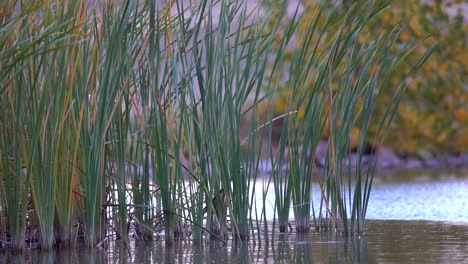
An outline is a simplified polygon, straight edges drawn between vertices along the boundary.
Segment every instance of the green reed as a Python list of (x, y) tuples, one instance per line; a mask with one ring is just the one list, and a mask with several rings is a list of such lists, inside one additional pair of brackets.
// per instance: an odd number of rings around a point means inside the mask
[[(119, 3), (97, 3), (93, 6), (79, 0), (16, 6), (16, 2), (2, 4), (0, 13), (0, 219), (7, 218), (8, 226), (0, 226), (12, 248), (25, 249), (26, 228), (36, 226), (39, 232), (27, 238), (48, 250), (55, 245), (68, 246), (81, 236), (89, 247), (101, 245), (114, 230), (118, 239), (128, 243), (133, 226), (135, 239), (149, 240), (163, 230), (167, 246), (190, 232), (194, 241), (201, 242), (205, 234), (223, 242), (227, 237), (244, 240), (262, 231), (254, 222), (255, 186), (262, 156), (263, 136), (267, 128), (271, 146), (273, 123), (282, 122), (277, 151), (268, 150), (267, 157), (274, 167), (271, 177), (276, 198), (275, 204), (281, 233), (286, 231), (292, 202), (297, 232), (308, 232), (312, 221), (317, 229), (332, 223), (334, 228), (346, 234), (362, 233), (376, 163), (363, 164), (363, 158), (370, 122), (379, 122), (381, 126), (375, 145), (380, 142), (398, 104), (404, 85), (395, 91), (395, 97), (383, 120), (374, 120), (375, 105), (391, 71), (406, 59), (411, 49), (393, 46), (398, 30), (372, 37), (376, 40), (368, 46), (360, 46), (356, 40), (386, 5), (380, 1), (371, 2), (359, 1), (344, 12), (321, 10), (310, 22), (296, 11), (291, 19), (283, 18), (273, 22), (250, 11), (243, 1), (203, 1), (197, 4), (173, 1), (163, 4), (156, 1), (123, 1)], [(325, 130), (329, 131), (327, 159), (322, 173), (315, 166), (315, 153)], [(272, 113), (272, 103), (279, 94), (288, 94), (286, 112), (275, 118)], [(356, 166), (351, 168), (350, 135), (354, 128), (360, 129)], [(268, 104), (268, 117), (264, 120), (260, 108)], [(313, 195), (320, 195), (320, 207), (312, 204)], [(281, 11), (286, 18), (286, 5), (282, 4)], [(305, 34), (296, 33), (306, 24)], [(415, 64), (415, 71), (426, 57)]]
[(110, 158), (109, 161), (110, 169), (111, 190), (116, 189), (116, 198), (114, 193), (109, 195), (114, 198), (117, 206), (114, 220), (116, 228), (117, 238), (122, 240), (124, 243), (128, 243), (128, 228), (127, 221), (128, 217), (127, 198), (126, 186), (127, 180), (127, 153), (126, 148), (128, 143), (130, 119), (129, 115), (130, 111), (129, 109), (131, 105), (129, 98), (128, 93), (125, 93), (124, 98), (125, 98), (122, 102), (125, 108), (123, 112), (116, 111), (112, 124), (109, 130), (109, 137), (114, 140), (112, 144), (112, 154), (109, 154)]
[[(22, 109), (23, 106), (19, 100), (25, 98), (24, 91), (19, 90), (13, 94), (3, 94), (1, 98), (2, 102), (2, 112), (1, 116), (2, 126), (1, 148), (2, 152), (1, 169), (2, 182), (1, 186), (2, 204), (2, 213), (6, 215), (7, 221), (7, 229), (11, 239), (11, 245), (14, 250), (22, 250), (25, 245), (25, 232), (28, 204), (29, 184), (30, 174), (25, 171), (25, 164), (29, 164), (27, 157), (25, 157), (22, 150), (26, 146), (25, 132), (21, 122), (26, 114)], [(20, 77), (14, 82), (18, 84), (23, 84)], [(17, 73), (17, 69), (11, 71)]]
[[(324, 44), (322, 40), (325, 34), (329, 31), (332, 14), (328, 15), (322, 25), (318, 25), (322, 18), (321, 12), (317, 12), (316, 16), (307, 27), (304, 36), (296, 36), (296, 43), (290, 43), (299, 48), (292, 49), (289, 61), (287, 65), (289, 69), (283, 79), (282, 89), (287, 89), (288, 96), (287, 107), (287, 115), (284, 119), (276, 159), (271, 161), (274, 166), (272, 175), (274, 184), (280, 232), (285, 232), (288, 224), (291, 199), (295, 218), (296, 231), (301, 232), (307, 232), (310, 227), (309, 221), (313, 207), (312, 202), (312, 180), (317, 177), (318, 171), (315, 165), (315, 155), (318, 144), (323, 134), (326, 119), (325, 114), (324, 78), (326, 70), (322, 62), (322, 55), (318, 49)], [(303, 16), (294, 17), (286, 32), (289, 36), (294, 28), (290, 27), (294, 24), (301, 24), (305, 18)], [(289, 165), (288, 172), (283, 172), (282, 165), (285, 161)], [(280, 51), (288, 43), (283, 40), (279, 47)], [(283, 156), (287, 150), (288, 158)]]
[(105, 219), (104, 208), (106, 179), (105, 168), (108, 161), (108, 156), (106, 148), (106, 137), (116, 111), (121, 111), (121, 100), (124, 89), (128, 89), (131, 78), (130, 72), (137, 57), (133, 54), (132, 39), (137, 25), (131, 21), (137, 17), (136, 3), (125, 2), (122, 6), (108, 6), (99, 18), (95, 16), (89, 28), (90, 40), (83, 43), (80, 56), (82, 60), (81, 76), (83, 85), (77, 89), (90, 87), (77, 92), (81, 106), (76, 108), (82, 116), (82, 129), (80, 143), (82, 158), (83, 173), (81, 183), (85, 197), (84, 202), (84, 221), (87, 245), (93, 246), (105, 238)]
[[(219, 19), (215, 20), (209, 6), (206, 28), (210, 34), (203, 35), (193, 48), (196, 84), (198, 89), (199, 97), (192, 95), (193, 105), (200, 104), (199, 108), (194, 108), (192, 114), (198, 122), (194, 124), (197, 155), (200, 161), (209, 165), (201, 164), (197, 166), (203, 170), (200, 179), (200, 183), (206, 195), (207, 211), (207, 227), (215, 239), (223, 238), (226, 234), (226, 221), (229, 214), (233, 231), (233, 237), (243, 240), (248, 238), (251, 224), (249, 220), (253, 201), (253, 186), (258, 170), (260, 154), (257, 119), (257, 106), (261, 97), (260, 93), (268, 59), (267, 55), (272, 42), (271, 37), (265, 37), (263, 25), (250, 25), (246, 24), (249, 14), (245, 7), (236, 2), (220, 1)], [(241, 138), (241, 118), (248, 113), (251, 121), (245, 140)], [(241, 146), (247, 144), (246, 148)]]
[[(180, 200), (183, 187), (182, 156), (182, 133), (184, 133), (183, 121), (185, 113), (185, 87), (182, 83), (184, 76), (183, 60), (186, 55), (180, 51), (184, 48), (185, 35), (183, 22), (172, 17), (170, 11), (171, 3), (162, 10), (152, 2), (149, 6), (149, 44), (146, 51), (147, 60), (146, 68), (141, 73), (140, 78), (144, 78), (148, 85), (142, 86), (142, 93), (149, 98), (143, 101), (143, 108), (148, 113), (145, 131), (145, 139), (150, 149), (150, 160), (153, 175), (152, 179), (157, 185), (162, 205), (162, 213), (164, 224), (165, 240), (168, 245), (174, 243), (175, 237), (182, 235), (181, 224), (181, 215), (185, 213), (181, 208)], [(178, 8), (178, 17), (183, 16), (183, 11)], [(178, 40), (182, 42), (173, 42), (173, 39)]]
[[(296, 231), (308, 231), (310, 227), (309, 218), (313, 218), (316, 229), (327, 228), (327, 221), (333, 222), (333, 228), (345, 234), (362, 233), (366, 210), (375, 170), (375, 158), (364, 171), (363, 158), (370, 122), (381, 122), (381, 129), (374, 140), (380, 143), (384, 130), (384, 124), (388, 126), (403, 89), (396, 89), (394, 104), (388, 106), (387, 115), (381, 120), (373, 120), (375, 103), (385, 85), (385, 81), (395, 65), (403, 62), (409, 52), (407, 47), (393, 47), (393, 41), (398, 33), (397, 30), (377, 36), (371, 36), (375, 41), (368, 46), (359, 46), (357, 40), (363, 31), (388, 4), (384, 2), (367, 3), (363, 1), (352, 4), (344, 13), (337, 7), (325, 14), (321, 11), (316, 12), (311, 24), (306, 22), (303, 36), (295, 36), (301, 43), (292, 49), (289, 61), (289, 70), (282, 85), (287, 92), (287, 114), (279, 143), (279, 152), (272, 162), (274, 166), (273, 177), (276, 196), (276, 202), (280, 223), (280, 230), (285, 232), (289, 210), (289, 202), (292, 197)], [(327, 156), (322, 174), (314, 166), (316, 149), (326, 127), (329, 132)], [(349, 150), (351, 133), (354, 128), (359, 129), (359, 137), (358, 150), (353, 171), (351, 167), (352, 157)], [(289, 154), (289, 175), (285, 178), (281, 176), (282, 172), (276, 160), (281, 160), (285, 149)], [(317, 188), (320, 205), (317, 209), (312, 203), (312, 178), (318, 181)], [(298, 17), (299, 25), (304, 17)], [(426, 59), (422, 58), (418, 65)]]
[[(362, 46), (356, 41), (362, 31), (388, 4), (379, 2), (369, 6), (364, 3), (358, 3), (351, 6), (344, 17), (339, 20), (340, 29), (331, 38), (329, 50), (324, 59), (328, 67), (325, 82), (329, 104), (327, 125), (330, 132), (328, 143), (328, 152), (325, 169), (320, 188), (327, 192), (322, 197), (327, 205), (327, 211), (331, 216), (334, 228), (346, 235), (362, 234), (364, 227), (365, 216), (375, 170), (375, 157), (367, 165), (362, 161), (368, 138), (369, 125), (371, 121), (380, 124), (380, 128), (373, 142), (380, 142), (398, 104), (403, 88), (395, 89), (395, 98), (387, 108), (387, 114), (381, 119), (376, 119), (374, 114), (376, 101), (383, 89), (390, 89), (385, 82), (392, 71), (400, 63), (404, 63), (405, 58), (411, 51), (404, 47), (395, 47), (394, 42), (398, 34), (398, 30), (377, 36), (373, 36), (374, 42), (368, 46)], [(357, 152), (354, 158), (350, 153), (350, 136), (353, 128), (357, 128), (359, 132)], [(430, 54), (430, 51), (416, 63), (415, 70)], [(414, 73), (410, 71), (409, 76)]]
[[(280, 232), (286, 232), (288, 227), (292, 190), (290, 182), (290, 178), (286, 176), (284, 165), (287, 161), (285, 155), (287, 149), (289, 122), (289, 116), (297, 113), (293, 110), (281, 116), (273, 118), (273, 108), (270, 104), (268, 116), (268, 144), (269, 148), (268, 152), (269, 158), (272, 168), (271, 178), (273, 181), (273, 186), (275, 194), (275, 214), (277, 211)], [(276, 55), (272, 63), (271, 70), (266, 81), (267, 90), (273, 90), (272, 94), (276, 93), (282, 89), (284, 85), (283, 80), (284, 76), (275, 72), (281, 73), (285, 71), (286, 64), (286, 50), (291, 44), (291, 40), (298, 26), (297, 9), (285, 29), (285, 33), (280, 42), (276, 47), (277, 51)], [(272, 132), (274, 121), (279, 122), (282, 120), (282, 126), (277, 148), (274, 153), (272, 149)], [(286, 16), (286, 2), (284, 2), (279, 17)], [(272, 32), (279, 30), (280, 22), (279, 20)], [(273, 229), (276, 223), (274, 218)]]
[[(36, 217), (38, 224), (41, 247), (50, 249), (54, 242), (55, 188), (57, 180), (57, 173), (61, 165), (57, 162), (64, 121), (69, 102), (65, 90), (55, 91), (55, 87), (65, 78), (65, 72), (63, 67), (59, 69), (59, 65), (64, 65), (64, 60), (60, 58), (59, 48), (68, 46), (73, 42), (72, 33), (76, 26), (72, 24), (64, 17), (55, 17), (49, 8), (41, 15), (37, 15), (42, 5), (23, 5), (24, 12), (15, 13), (14, 9), (1, 19), (7, 19), (2, 29), (6, 30), (2, 40), (2, 106), (3, 117), (2, 124), (3, 141), (1, 146), (3, 159), (2, 169), (3, 173), (3, 180), (2, 191), (5, 195), (5, 204), (12, 237), (12, 248), (21, 250), (24, 246), (24, 238), (25, 225), (28, 217)], [(34, 214), (27, 216), (27, 210), (29, 203), (29, 190), (31, 190), (32, 205), (34, 209)], [(55, 72), (58, 78), (41, 78), (50, 72)], [(35, 19), (37, 23), (29, 23)], [(12, 87), (19, 87), (16, 89), (7, 89)], [(15, 29), (20, 31), (14, 34)], [(13, 6), (18, 3), (12, 2)]]
[(136, 135), (132, 135), (131, 140), (137, 142), (137, 143), (131, 145), (129, 157), (130, 155), (134, 164), (130, 165), (127, 175), (131, 181), (131, 200), (133, 208), (133, 216), (135, 223), (135, 231), (137, 239), (144, 241), (153, 239), (153, 228), (156, 214), (155, 209), (157, 209), (152, 198), (152, 194), (154, 191), (154, 185), (151, 181), (150, 154), (150, 150), (149, 145), (138, 141), (139, 139)]

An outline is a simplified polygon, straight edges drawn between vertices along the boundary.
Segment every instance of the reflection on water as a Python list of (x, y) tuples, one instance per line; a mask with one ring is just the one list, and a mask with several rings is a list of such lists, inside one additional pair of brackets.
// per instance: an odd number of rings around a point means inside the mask
[(367, 214), (368, 219), (419, 220), (448, 221), (468, 221), (468, 179), (463, 180), (450, 180), (428, 181), (400, 183), (379, 183), (374, 186), (371, 194), (371, 198)]
[[(50, 252), (31, 250), (20, 256), (13, 256), (8, 252), (0, 251), (0, 263), (168, 263), (273, 263), (395, 263), (468, 263), (468, 175), (467, 171), (454, 173), (424, 172), (401, 172), (381, 177), (376, 177), (368, 212), (367, 218), (381, 220), (367, 220), (365, 235), (360, 239), (346, 241), (332, 233), (311, 234), (304, 236), (293, 234), (278, 234), (269, 237), (269, 244), (264, 239), (242, 244), (236, 244), (230, 240), (227, 245), (206, 243), (201, 245), (190, 244), (190, 239), (177, 243), (172, 247), (165, 247), (164, 242), (143, 243), (132, 241), (128, 248), (117, 242), (109, 242), (106, 249), (94, 249), (78, 248), (74, 250), (57, 250)], [(265, 194), (273, 209), (274, 195), (271, 191)], [(261, 180), (255, 185), (262, 194), (264, 184)], [(267, 214), (270, 218), (274, 215), (271, 209)], [(433, 221), (414, 221), (418, 219)]]
[[(397, 171), (385, 172), (381, 175), (375, 177), (372, 189), (371, 196), (367, 212), (367, 219), (382, 220), (421, 220), (444, 221), (468, 221), (468, 170), (443, 171), (439, 170), (403, 170)], [(259, 211), (263, 206), (263, 194), (266, 199), (266, 217), (272, 220), (275, 216), (275, 194), (272, 186), (267, 189), (265, 183), (268, 180), (259, 179), (255, 185), (256, 199), (256, 205)], [(316, 211), (322, 197), (318, 183), (312, 185), (313, 194), (312, 196)], [(290, 218), (294, 217), (292, 208), (290, 211)]]
[(89, 250), (85, 248), (78, 248), (74, 249), (60, 250), (46, 251), (42, 251), (38, 249), (34, 249), (28, 250), (21, 255), (13, 255), (8, 251), (0, 251), (0, 263), (62, 263), (66, 264), (73, 263), (107, 263), (111, 262), (110, 255), (104, 251), (100, 250)]
[(3, 256), (0, 260), (1, 263), (220, 263), (270, 263), (274, 262), (283, 263), (419, 263), (462, 263), (468, 261), (468, 224), (453, 224), (441, 222), (417, 221), (373, 221), (368, 221), (365, 238), (346, 241), (332, 234), (318, 234), (314, 233), (304, 236), (297, 236), (293, 233), (289, 234), (276, 234), (267, 245), (265, 240), (241, 244), (236, 244), (231, 241), (227, 245), (206, 243), (201, 245), (194, 245), (184, 240), (171, 247), (166, 248), (163, 242), (144, 243), (132, 242), (130, 247), (125, 247), (117, 242), (111, 243), (107, 250), (94, 250), (82, 249), (70, 251), (62, 251), (44, 252), (37, 250), (32, 250), (21, 256), (12, 256), (3, 252)]
[(445, 221), (468, 221), (468, 170), (456, 170), (452, 171), (442, 170), (404, 170), (402, 171), (392, 171), (390, 175), (381, 175), (375, 180), (367, 213), (367, 219), (400, 220), (422, 220)]
[(455, 224), (448, 222), (406, 221), (370, 221), (367, 230), (366, 240), (367, 240), (369, 255), (372, 256), (371, 262), (388, 262), (394, 260), (399, 262), (428, 263), (466, 263), (468, 260), (468, 223), (462, 224)]

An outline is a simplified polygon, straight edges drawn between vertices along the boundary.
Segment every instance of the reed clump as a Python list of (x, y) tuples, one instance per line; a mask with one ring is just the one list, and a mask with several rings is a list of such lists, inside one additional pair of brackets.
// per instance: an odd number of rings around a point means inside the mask
[[(362, 31), (386, 6), (382, 1), (357, 1), (345, 14), (318, 9), (304, 36), (295, 34), (306, 18), (298, 12), (288, 15), (286, 6), (281, 7), (285, 19), (272, 22), (244, 2), (235, 0), (189, 2), (185, 1), (122, 1), (118, 2), (69, 0), (28, 3), (12, 1), (0, 5), (0, 229), (3, 243), (16, 250), (26, 249), (26, 244), (48, 249), (84, 243), (89, 247), (101, 246), (110, 236), (128, 243), (129, 239), (152, 240), (163, 234), (168, 246), (180, 237), (191, 236), (194, 242), (201, 242), (205, 236), (215, 240), (235, 239), (247, 240), (260, 231), (259, 221), (267, 221), (254, 208), (256, 196), (254, 185), (261, 168), (261, 159), (266, 155), (273, 166), (271, 177), (276, 196), (276, 206), (281, 231), (286, 231), (291, 203), (294, 211), (297, 232), (308, 232), (312, 225), (318, 229), (329, 226), (347, 234), (362, 233), (374, 171), (372, 165), (364, 169), (361, 160), (370, 122), (380, 122), (382, 133), (390, 122), (405, 86), (403, 81), (383, 120), (372, 121), (376, 101), (393, 69), (403, 62), (412, 49), (393, 46), (399, 28), (374, 37), (375, 41), (365, 47), (356, 43)], [(259, 109), (266, 103), (271, 111), (276, 95), (285, 91), (289, 94), (287, 114), (275, 118), (270, 110), (266, 122)], [(354, 172), (343, 162), (348, 159), (349, 136), (354, 126), (360, 130), (359, 161)], [(330, 131), (326, 168), (322, 173), (314, 167), (314, 154), (326, 128)], [(278, 143), (272, 141), (272, 125), (279, 120), (283, 124)], [(312, 204), (313, 195), (319, 195), (320, 204)], [(427, 54), (415, 64), (414, 70), (425, 60)], [(272, 144), (278, 144), (278, 152), (271, 151)], [(37, 228), (38, 233), (26, 233), (33, 227)], [(294, 47), (292, 54), (285, 50)]]

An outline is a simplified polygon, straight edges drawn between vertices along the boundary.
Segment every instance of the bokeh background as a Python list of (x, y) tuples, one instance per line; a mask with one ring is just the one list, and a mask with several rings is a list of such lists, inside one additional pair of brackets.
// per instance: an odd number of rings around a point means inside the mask
[[(396, 89), (406, 89), (392, 124), (387, 132), (384, 144), (400, 157), (406, 157), (411, 156), (426, 159), (434, 157), (455, 156), (468, 153), (468, 85), (467, 81), (468, 71), (468, 54), (467, 50), (468, 34), (468, 3), (461, 1), (440, 1), (394, 0), (382, 13), (371, 26), (364, 29), (372, 33), (390, 31), (396, 24), (402, 33), (397, 41), (399, 46), (413, 44), (414, 52), (406, 63), (393, 72), (388, 81), (382, 101), (377, 105), (379, 116), (383, 114)], [(343, 13), (354, 1), (345, 1), (338, 7), (330, 1), (304, 1), (289, 1), (290, 10), (294, 12), (295, 6), (299, 4), (300, 10), (307, 13), (312, 19), (317, 13), (317, 4), (321, 10), (336, 8)], [(405, 79), (406, 87), (399, 86), (399, 81), (407, 75), (415, 65), (411, 64), (432, 48), (434, 49), (432, 54), (414, 77)], [(279, 115), (286, 112), (288, 90), (286, 86), (280, 97), (275, 99), (275, 114)], [(274, 14), (281, 9), (279, 4), (275, 1), (267, 1), (265, 5)], [(371, 43), (373, 39), (363, 37), (358, 40), (363, 43)], [(371, 130), (371, 134), (377, 131), (378, 122), (374, 122)], [(359, 132), (356, 127), (354, 134)], [(306, 18), (303, 23), (308, 23)]]

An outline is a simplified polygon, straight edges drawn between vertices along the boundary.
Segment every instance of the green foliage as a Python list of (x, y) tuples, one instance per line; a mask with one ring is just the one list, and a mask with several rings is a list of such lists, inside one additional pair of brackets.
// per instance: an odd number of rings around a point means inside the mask
[[(49, 249), (55, 245), (68, 246), (78, 239), (89, 247), (99, 245), (115, 232), (117, 238), (128, 243), (129, 227), (135, 226), (135, 239), (150, 240), (163, 229), (167, 246), (178, 238), (192, 232), (195, 241), (201, 242), (205, 233), (215, 240), (225, 240), (231, 231), (231, 238), (244, 240), (261, 230), (253, 219), (254, 191), (263, 149), (264, 130), (268, 129), (268, 156), (274, 167), (272, 176), (281, 230), (286, 229), (291, 201), (298, 232), (308, 232), (312, 213), (316, 229), (331, 221), (336, 229), (347, 234), (362, 233), (374, 170), (371, 165), (365, 173), (361, 161), (370, 125), (377, 122), (376, 138), (380, 139), (399, 102), (402, 89), (389, 91), (393, 101), (379, 109), (385, 113), (382, 117), (374, 114), (389, 74), (414, 54), (417, 69), (429, 53), (415, 54), (394, 42), (400, 31), (392, 29), (372, 36), (373, 42), (366, 42), (367, 31), (386, 5), (381, 1), (362, 1), (342, 7), (324, 9), (308, 6), (304, 14), (295, 14), (291, 20), (253, 19), (244, 1), (205, 1), (187, 6), (180, 1), (168, 1), (164, 6), (152, 1), (128, 1), (91, 6), (85, 1), (46, 1), (31, 5), (2, 4), (0, 35), (0, 212), (9, 221), (6, 230), (1, 230), (15, 249), (25, 248), (26, 228), (38, 227), (38, 234), (32, 233), (28, 239), (39, 243), (42, 248)], [(282, 95), (286, 100), (278, 153), (272, 152), (273, 102)], [(326, 128), (330, 137), (325, 171), (321, 175), (314, 165), (314, 153)], [(341, 161), (348, 159), (349, 140), (357, 128), (358, 165), (353, 173)], [(321, 204), (316, 218), (316, 208), (311, 204), (313, 179), (317, 179)], [(268, 116), (263, 122), (259, 112), (263, 103), (267, 105)], [(241, 130), (243, 120), (248, 120), (247, 132)], [(393, 84), (398, 88), (407, 73)], [(281, 15), (287, 12), (284, 5), (278, 9)], [(289, 171), (283, 172), (283, 163), (287, 163)]]
[[(375, 162), (370, 162), (367, 167), (362, 164), (363, 154), (368, 143), (374, 147), (381, 142), (385, 131), (394, 116), (396, 108), (400, 102), (406, 79), (410, 78), (431, 53), (433, 49), (428, 49), (422, 54), (416, 54), (410, 45), (400, 45), (397, 41), (401, 33), (399, 27), (392, 26), (381, 32), (371, 30), (387, 7), (387, 3), (383, 1), (375, 1), (369, 2), (360, 1), (336, 6), (319, 4), (315, 2), (306, 5), (304, 12), (297, 20), (297, 29), (294, 33), (295, 42), (285, 44), (284, 38), (277, 38), (275, 48), (280, 51), (286, 49), (283, 59), (287, 70), (275, 70), (271, 72), (274, 84), (267, 87), (267, 91), (275, 91), (271, 100), (277, 111), (278, 101), (285, 104), (281, 112), (285, 118), (279, 142), (279, 152), (272, 162), (274, 166), (273, 177), (281, 232), (285, 230), (285, 219), (289, 211), (289, 200), (292, 199), (297, 231), (309, 231), (310, 209), (314, 210), (312, 215), (316, 228), (332, 228), (349, 235), (362, 232), (374, 174)], [(323, 172), (314, 167), (316, 148), (321, 138), (325, 133), (328, 139), (327, 155)], [(389, 88), (388, 81), (401, 65), (410, 62), (414, 64), (409, 70), (393, 80), (395, 89)], [(288, 163), (289, 167), (288, 177), (283, 178), (279, 162), (286, 148), (289, 153)], [(318, 185), (320, 205), (310, 204), (312, 200), (312, 179), (318, 179)], [(284, 24), (278, 36), (289, 35), (291, 24), (296, 22), (294, 16), (289, 22)], [(351, 167), (352, 157), (349, 150), (352, 146), (357, 149), (355, 167)], [(273, 10), (284, 11), (284, 6), (270, 6)], [(331, 220), (331, 227), (327, 224), (324, 218)]]

